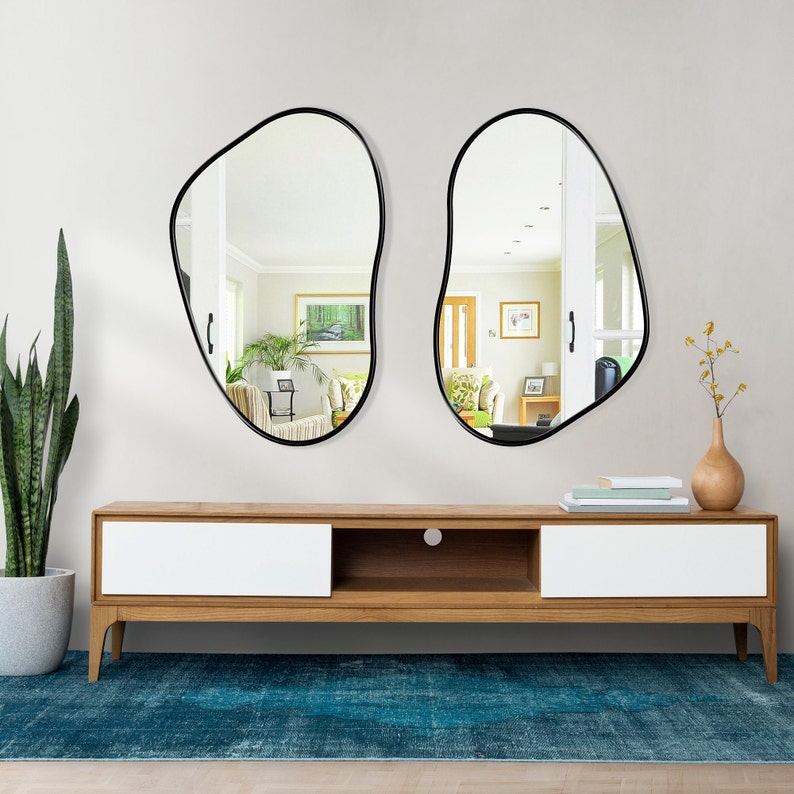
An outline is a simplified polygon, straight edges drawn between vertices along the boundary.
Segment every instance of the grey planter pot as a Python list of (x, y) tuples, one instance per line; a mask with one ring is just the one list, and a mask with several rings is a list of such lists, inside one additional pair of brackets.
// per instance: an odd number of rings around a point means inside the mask
[(75, 571), (46, 567), (44, 577), (5, 578), (5, 569), (0, 569), (0, 675), (13, 676), (36, 675), (50, 673), (60, 668), (67, 650), (71, 631), (74, 599)]

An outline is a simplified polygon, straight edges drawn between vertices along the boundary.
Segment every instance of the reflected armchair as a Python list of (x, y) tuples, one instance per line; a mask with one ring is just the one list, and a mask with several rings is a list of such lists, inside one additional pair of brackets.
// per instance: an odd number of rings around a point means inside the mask
[(312, 440), (323, 436), (330, 432), (331, 426), (327, 418), (321, 414), (298, 419), (284, 423), (273, 423), (265, 400), (261, 390), (257, 387), (244, 382), (226, 384), (226, 391), (233, 404), (249, 421), (269, 435), (283, 440), (298, 441)]

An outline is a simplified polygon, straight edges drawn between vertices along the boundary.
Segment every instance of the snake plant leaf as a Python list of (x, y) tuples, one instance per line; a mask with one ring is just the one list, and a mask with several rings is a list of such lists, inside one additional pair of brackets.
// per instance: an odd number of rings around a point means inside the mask
[(2, 383), (6, 376), (6, 371), (8, 370), (7, 363), (7, 344), (6, 339), (7, 335), (8, 315), (6, 315), (1, 333), (0, 334), (0, 362), (2, 362), (2, 375), (0, 375), (0, 388), (2, 387)]
[[(53, 346), (51, 354), (52, 366), (51, 370), (53, 399), (51, 417), (50, 444), (43, 486), (42, 509), (38, 516), (38, 538), (45, 552), (49, 537), (49, 531), (57, 490), (57, 480), (65, 462), (60, 459), (64, 433), (64, 416), (70, 387), (73, 350), (73, 304), (72, 283), (64, 237), (61, 229), (59, 237), (57, 259), (57, 272), (54, 305)], [(72, 448), (70, 439), (67, 447)]]
[(44, 569), (54, 506), (57, 498), (59, 477), (63, 470), (70, 454), (79, 417), (79, 400), (75, 395), (63, 415), (60, 440), (56, 456), (55, 473), (46, 510), (46, 520), (44, 524), (44, 531), (40, 534), (34, 557), (38, 559), (40, 567)]
[(21, 501), (21, 515), (26, 569), (31, 570), (33, 565), (34, 529), (38, 513), (40, 471), (34, 471), (34, 436), (36, 393), (41, 391), (41, 380), (35, 355), (29, 356), (25, 379), (19, 397), (19, 410), (17, 414), (14, 429), (14, 450)]
[(13, 419), (5, 388), (0, 394), (0, 449), (2, 456), (2, 488), (7, 541), (6, 568), (6, 576), (19, 576), (24, 569), (24, 546), (21, 531), (22, 526), (20, 500), (16, 472), (14, 452)]
[(41, 375), (38, 368), (38, 361), (35, 347), (32, 352), (32, 356), (35, 368), (32, 385), (32, 400), (31, 411), (32, 415), (31, 438), (32, 448), (31, 475), (35, 480), (38, 496), (34, 513), (38, 515), (39, 505), (41, 498), (41, 489), (40, 476), (46, 443), (46, 435), (48, 420), (51, 408), (52, 395), (47, 383), (42, 384)]
[[(63, 429), (61, 437), (61, 442), (59, 446), (56, 471), (59, 477), (62, 472), (68, 458), (70, 454), (74, 438), (79, 417), (80, 404), (77, 396), (75, 395), (64, 413), (63, 422)], [(57, 489), (57, 483), (53, 486)]]
[[(2, 376), (0, 380), (0, 429), (2, 436), (0, 446), (2, 481), (5, 521), (7, 532), (7, 553), (6, 576), (19, 576), (25, 571), (25, 547), (22, 497), (20, 493), (15, 452), (14, 428), (19, 409), (19, 397), (21, 376), (18, 362), (16, 375), (10, 370), (4, 356)], [(5, 356), (6, 346), (7, 316), (0, 337), (0, 351)]]
[(9, 406), (13, 417), (17, 415), (18, 408), (21, 375), (16, 376), (5, 363), (4, 368), (4, 373), (2, 389), (7, 395)]

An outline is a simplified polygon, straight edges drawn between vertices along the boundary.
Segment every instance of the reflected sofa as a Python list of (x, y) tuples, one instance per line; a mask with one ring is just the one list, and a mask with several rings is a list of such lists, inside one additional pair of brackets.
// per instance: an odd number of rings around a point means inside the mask
[(332, 375), (329, 380), (327, 393), (321, 395), (321, 413), (326, 417), (330, 427), (336, 428), (340, 414), (352, 411), (358, 403), (366, 387), (369, 371), (342, 369), (334, 369)]
[[(442, 368), (441, 372), (445, 393), (451, 402), (461, 402), (460, 397), (464, 397), (463, 410), (473, 410), (475, 414), (474, 428), (483, 430), (502, 422), (504, 410), (504, 394), (501, 390), (499, 384), (493, 380), (492, 368), (488, 366), (464, 368)], [(476, 391), (473, 395), (474, 403), (465, 404), (465, 400), (469, 392), (470, 383)], [(478, 384), (480, 389), (475, 389)]]
[(547, 433), (553, 428), (559, 425), (561, 421), (561, 414), (558, 413), (555, 417), (549, 418), (539, 419), (535, 425), (504, 424), (495, 424), (491, 427), (493, 438), (498, 441), (510, 443), (524, 443)]

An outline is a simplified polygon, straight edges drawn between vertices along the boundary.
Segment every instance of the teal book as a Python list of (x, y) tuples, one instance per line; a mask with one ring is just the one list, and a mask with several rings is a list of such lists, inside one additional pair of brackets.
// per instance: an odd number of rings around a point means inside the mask
[(559, 507), (568, 512), (585, 513), (690, 513), (690, 507), (688, 498), (678, 496), (663, 500), (638, 499), (592, 500), (581, 500), (573, 498), (570, 493), (566, 493), (563, 499), (559, 501)]
[(672, 489), (663, 487), (655, 488), (607, 488), (594, 485), (574, 485), (571, 492), (573, 498), (584, 499), (610, 499), (619, 498), (670, 499)]

